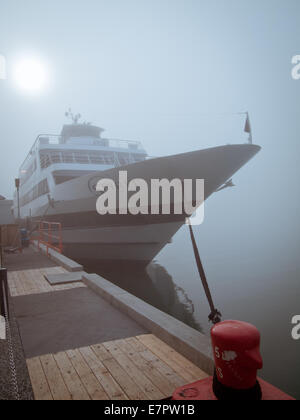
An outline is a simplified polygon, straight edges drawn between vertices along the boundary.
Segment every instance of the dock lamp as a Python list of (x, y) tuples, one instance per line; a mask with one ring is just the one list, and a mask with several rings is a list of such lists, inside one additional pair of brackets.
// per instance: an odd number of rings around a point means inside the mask
[(20, 199), (19, 192), (20, 184), (20, 180), (21, 179), (17, 178), (15, 180), (15, 186), (17, 190), (17, 198), (18, 214), (18, 220), (20, 220)]

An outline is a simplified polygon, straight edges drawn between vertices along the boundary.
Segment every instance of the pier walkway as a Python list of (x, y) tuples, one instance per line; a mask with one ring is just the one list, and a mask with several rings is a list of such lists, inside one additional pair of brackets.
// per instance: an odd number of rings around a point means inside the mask
[[(207, 377), (206, 373), (159, 338), (127, 313), (118, 309), (81, 281), (50, 286), (44, 275), (65, 274), (69, 272), (31, 247), (20, 254), (5, 255), (5, 264), (8, 269), (8, 280), (11, 298), (12, 315), (15, 326), (15, 359), (25, 359), (16, 366), (22, 371), (17, 373), (20, 399), (53, 400), (158, 400), (171, 396), (175, 389), (185, 384)], [(0, 364), (0, 399), (14, 399), (14, 395), (8, 395), (9, 384), (11, 380), (8, 367), (2, 357)]]

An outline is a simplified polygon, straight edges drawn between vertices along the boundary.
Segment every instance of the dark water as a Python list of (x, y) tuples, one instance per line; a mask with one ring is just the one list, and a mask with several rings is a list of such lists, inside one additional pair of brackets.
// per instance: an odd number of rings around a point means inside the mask
[[(286, 268), (281, 261), (281, 272), (272, 268), (272, 260), (268, 261), (267, 251), (263, 257), (264, 266), (245, 250), (232, 246), (225, 249), (221, 241), (208, 240), (204, 227), (195, 227), (196, 237), (203, 233), (205, 245), (200, 241), (200, 251), (217, 308), (223, 313), (223, 319), (237, 319), (253, 323), (258, 327), (262, 335), (261, 349), (264, 360), (264, 368), (260, 376), (287, 392), (300, 400), (300, 343), (291, 339), (291, 319), (297, 312), (300, 293), (298, 270), (292, 269), (290, 263)], [(210, 325), (208, 321), (209, 307), (204, 294), (197, 270), (191, 245), (188, 229), (184, 226), (175, 237), (172, 244), (168, 245), (145, 270), (134, 264), (129, 266), (113, 265), (86, 267), (90, 272), (96, 272), (126, 290), (205, 334), (209, 334)], [(268, 281), (263, 280), (267, 275), (261, 267), (268, 267), (269, 273)], [(290, 275), (286, 278), (287, 269)]]

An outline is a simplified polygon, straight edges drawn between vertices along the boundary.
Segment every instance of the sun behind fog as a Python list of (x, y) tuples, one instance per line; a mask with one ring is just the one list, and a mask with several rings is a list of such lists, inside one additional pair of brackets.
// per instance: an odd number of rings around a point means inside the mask
[(23, 90), (29, 93), (39, 93), (45, 88), (47, 80), (47, 73), (46, 66), (39, 60), (35, 58), (26, 58), (19, 61), (15, 64), (14, 73), (14, 80), (17, 86)]

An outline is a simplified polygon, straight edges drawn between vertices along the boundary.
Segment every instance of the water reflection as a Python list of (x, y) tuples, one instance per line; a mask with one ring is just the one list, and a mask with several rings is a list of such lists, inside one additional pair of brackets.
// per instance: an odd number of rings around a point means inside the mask
[(183, 288), (175, 284), (172, 277), (163, 266), (154, 261), (145, 268), (140, 266), (137, 262), (119, 262), (103, 263), (96, 265), (84, 264), (86, 271), (98, 274), (125, 290), (139, 298), (197, 330), (202, 332), (202, 328), (200, 324), (196, 319), (194, 315), (195, 309), (192, 301)]

